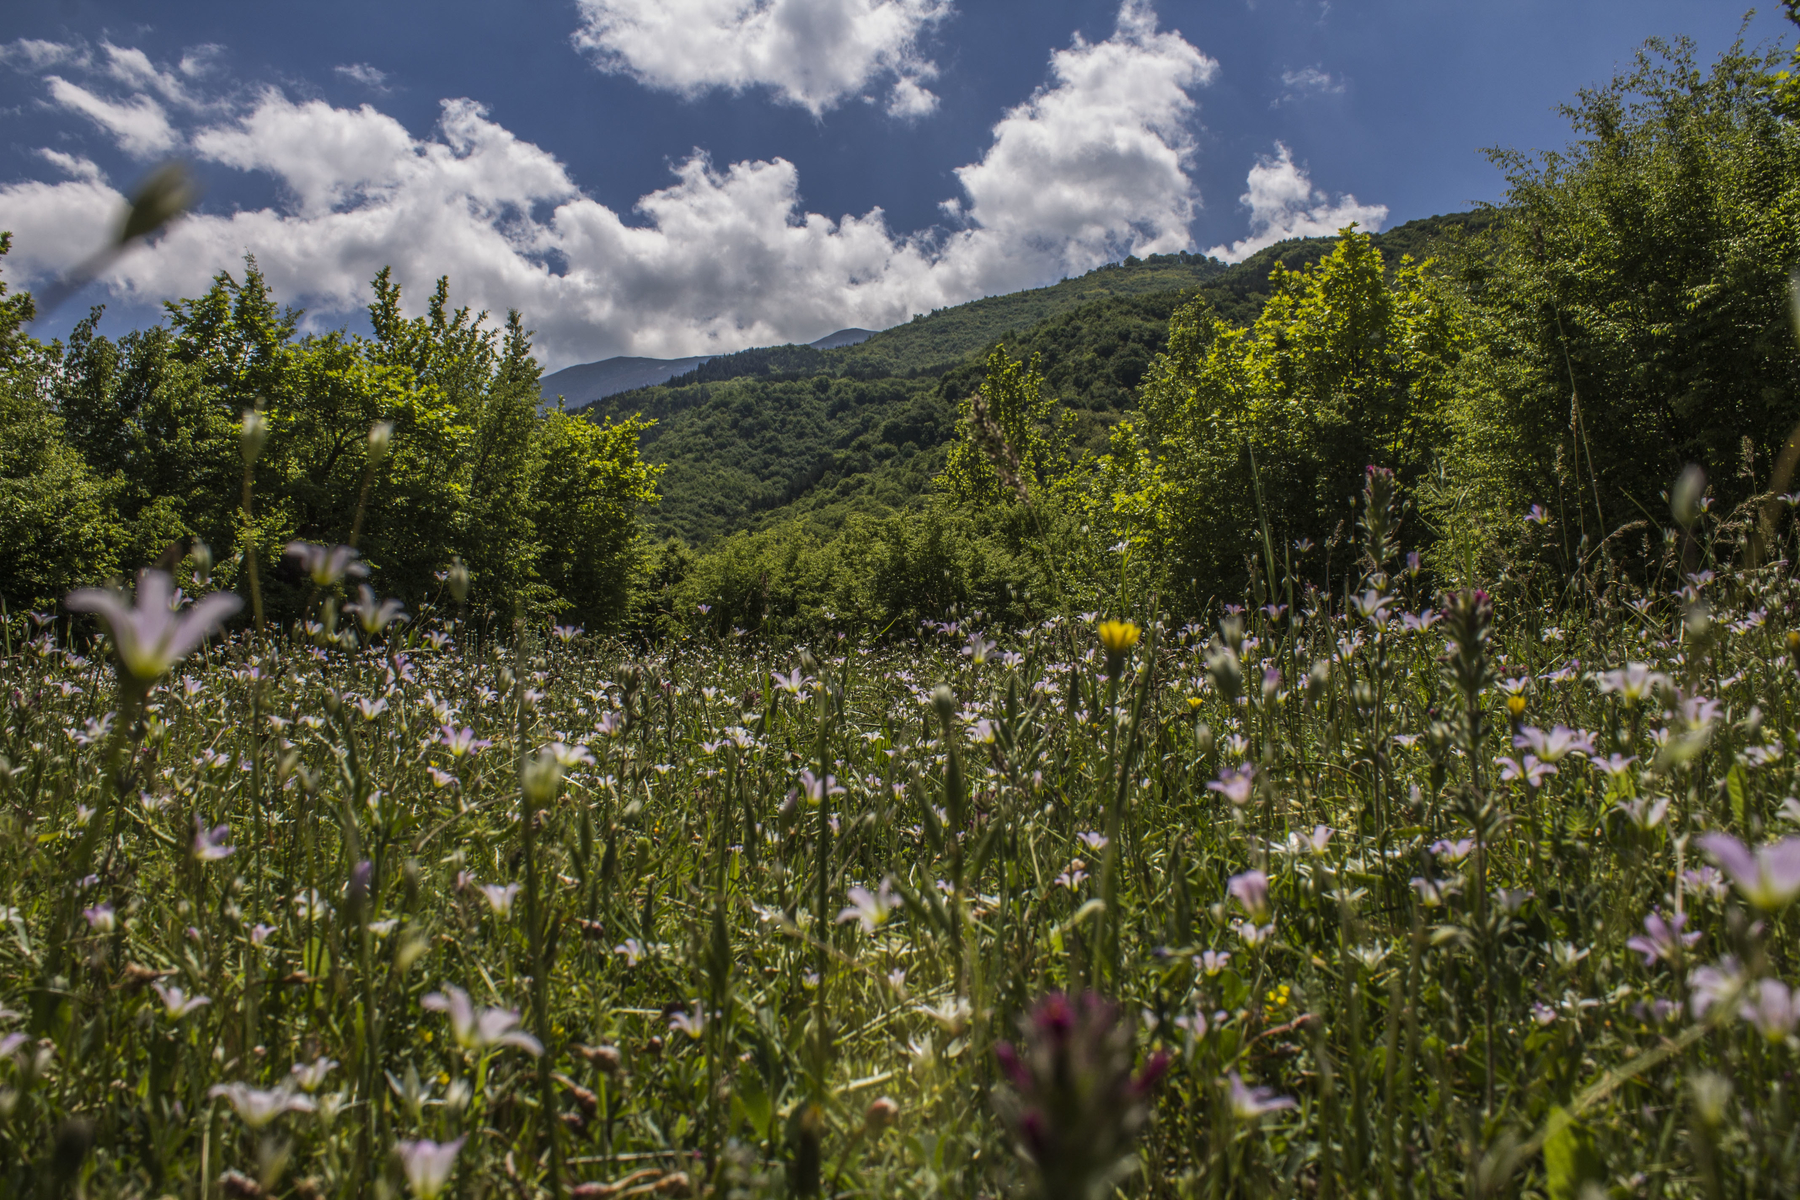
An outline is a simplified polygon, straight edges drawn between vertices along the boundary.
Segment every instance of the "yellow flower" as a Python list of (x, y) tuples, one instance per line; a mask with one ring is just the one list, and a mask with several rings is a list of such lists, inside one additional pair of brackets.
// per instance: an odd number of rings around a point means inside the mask
[(1515, 694), (1508, 696), (1506, 703), (1509, 714), (1515, 718), (1522, 716), (1526, 707), (1526, 701), (1524, 695)]
[(1134, 622), (1117, 620), (1105, 620), (1098, 625), (1098, 634), (1102, 644), (1109, 656), (1122, 656), (1137, 645), (1141, 633), (1140, 629)]
[(1191, 710), (1197, 710), (1202, 706), (1204, 702), (1202, 698), (1197, 696), (1189, 696), (1186, 701)]

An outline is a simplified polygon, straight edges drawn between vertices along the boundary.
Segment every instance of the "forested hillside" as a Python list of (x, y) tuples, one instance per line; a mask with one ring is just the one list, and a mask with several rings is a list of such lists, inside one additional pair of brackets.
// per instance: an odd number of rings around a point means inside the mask
[[(874, 512), (920, 501), (954, 429), (956, 402), (980, 384), (987, 352), (1002, 342), (1016, 357), (1040, 356), (1047, 387), (1077, 418), (1077, 442), (1103, 450), (1111, 421), (1134, 404), (1135, 389), (1167, 341), (1170, 317), (1181, 304), (1198, 296), (1232, 324), (1253, 323), (1271, 292), (1273, 269), (1302, 270), (1328, 253), (1334, 239), (1312, 238), (1281, 243), (1232, 266), (1194, 255), (1164, 255), (1117, 264), (1041, 289), (986, 299), (923, 316), (852, 347), (828, 352), (794, 344), (718, 356), (664, 385), (618, 394), (578, 411), (617, 420), (639, 414), (657, 423), (643, 434), (646, 459), (664, 466), (662, 502), (650, 518), (651, 527), (695, 545), (738, 530), (763, 528), (802, 515), (833, 525), (851, 512)], [(1410, 222), (1374, 238), (1393, 263), (1490, 225), (1490, 213), (1462, 213)]]

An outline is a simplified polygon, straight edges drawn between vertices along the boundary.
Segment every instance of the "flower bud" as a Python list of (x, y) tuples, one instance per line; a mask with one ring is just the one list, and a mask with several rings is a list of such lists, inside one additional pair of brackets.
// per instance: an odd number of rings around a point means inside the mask
[(931, 702), (939, 717), (943, 722), (948, 723), (952, 718), (956, 709), (956, 703), (954, 694), (948, 685), (940, 684), (933, 691), (931, 695)]
[(471, 579), (469, 571), (460, 556), (456, 556), (449, 570), (446, 582), (453, 599), (460, 605), (466, 601), (470, 589)]
[(148, 236), (187, 211), (198, 200), (198, 189), (188, 169), (178, 162), (169, 162), (157, 168), (141, 184), (118, 234), (118, 244), (122, 246), (136, 239)]
[(1702, 500), (1706, 486), (1706, 478), (1704, 470), (1696, 464), (1690, 464), (1681, 472), (1671, 493), (1671, 510), (1677, 522), (1684, 528), (1690, 528), (1698, 518), (1702, 510)]
[(380, 421), (371, 426), (368, 437), (367, 447), (368, 463), (371, 468), (379, 466), (388, 454), (394, 427), (392, 422)]
[(199, 586), (204, 587), (209, 585), (214, 564), (214, 558), (209, 546), (204, 542), (196, 540), (191, 547), (189, 556), (194, 564), (194, 579)]
[(266, 419), (256, 409), (244, 409), (240, 431), (240, 449), (246, 466), (250, 465), (259, 457), (267, 437), (268, 429)]

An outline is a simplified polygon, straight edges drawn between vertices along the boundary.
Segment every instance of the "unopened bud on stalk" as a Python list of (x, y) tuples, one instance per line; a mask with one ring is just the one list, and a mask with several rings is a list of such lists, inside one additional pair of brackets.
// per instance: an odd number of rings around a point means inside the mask
[(368, 437), (367, 450), (369, 467), (378, 467), (388, 454), (394, 427), (392, 422), (380, 421), (371, 426)]
[(189, 556), (194, 564), (194, 577), (197, 584), (203, 587), (209, 584), (214, 564), (214, 558), (209, 546), (202, 541), (196, 540), (191, 547)]
[(191, 208), (198, 198), (198, 188), (186, 167), (178, 162), (168, 162), (157, 168), (141, 184), (118, 234), (118, 244), (122, 246), (136, 239), (150, 235)]
[(1702, 502), (1706, 486), (1706, 478), (1704, 470), (1696, 464), (1689, 464), (1679, 476), (1671, 493), (1671, 511), (1677, 522), (1684, 528), (1691, 528), (1702, 512)]
[(471, 580), (469, 571), (460, 556), (456, 556), (449, 569), (446, 582), (453, 599), (460, 605), (466, 601), (470, 588)]
[(941, 721), (948, 723), (955, 713), (956, 703), (954, 694), (948, 685), (940, 684), (932, 692), (931, 701)]
[(240, 449), (246, 466), (252, 465), (260, 455), (267, 437), (268, 429), (266, 420), (261, 413), (254, 409), (244, 409), (242, 416), (240, 435)]

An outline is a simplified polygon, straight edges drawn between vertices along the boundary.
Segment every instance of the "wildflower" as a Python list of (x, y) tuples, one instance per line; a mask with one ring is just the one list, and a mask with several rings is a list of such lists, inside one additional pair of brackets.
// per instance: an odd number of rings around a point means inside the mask
[(451, 1142), (440, 1144), (424, 1139), (397, 1142), (395, 1148), (410, 1190), (418, 1200), (435, 1200), (445, 1190), (464, 1139), (458, 1138)]
[(293, 900), (298, 918), (303, 921), (330, 919), (332, 910), (315, 889), (306, 889), (295, 894)]
[(297, 558), (300, 565), (316, 588), (329, 588), (345, 577), (358, 578), (367, 577), (368, 568), (358, 560), (359, 552), (353, 548), (343, 545), (332, 546), (297, 541), (288, 543), (285, 549), (286, 556)]
[(837, 922), (841, 924), (854, 920), (860, 922), (865, 933), (873, 933), (875, 929), (885, 923), (896, 903), (890, 880), (883, 878), (877, 891), (872, 893), (866, 887), (856, 886), (849, 889), (848, 896), (850, 904), (839, 912)]
[(147, 570), (139, 574), (135, 607), (128, 605), (120, 593), (107, 589), (80, 589), (70, 593), (64, 603), (71, 610), (98, 613), (107, 624), (122, 678), (140, 689), (147, 688), (221, 627), (224, 621), (242, 607), (242, 599), (229, 592), (211, 592), (186, 611), (178, 614), (174, 608), (175, 594), (170, 576), (160, 570)]
[(564, 768), (560, 756), (549, 748), (528, 757), (520, 766), (520, 782), (522, 791), (533, 804), (540, 805), (548, 804), (556, 798), (563, 779)]
[(1684, 950), (1692, 947), (1701, 937), (1700, 931), (1684, 932), (1687, 914), (1678, 912), (1668, 922), (1658, 912), (1651, 912), (1644, 919), (1645, 936), (1634, 936), (1626, 941), (1627, 948), (1635, 950), (1644, 955), (1644, 965), (1649, 966), (1659, 960), (1677, 964)]
[(586, 747), (578, 745), (571, 746), (559, 741), (553, 741), (544, 747), (540, 753), (549, 756), (562, 769), (567, 770), (579, 765), (595, 766), (595, 760), (592, 754)]
[(1069, 866), (1054, 879), (1055, 883), (1072, 891), (1079, 887), (1081, 883), (1087, 879), (1086, 862), (1079, 858), (1071, 859)]
[(1642, 832), (1648, 832), (1660, 826), (1665, 819), (1670, 803), (1669, 797), (1662, 797), (1651, 800), (1641, 797), (1634, 797), (1616, 806), (1616, 810), (1625, 815), (1635, 828)]
[(479, 886), (494, 913), (503, 918), (508, 917), (516, 897), (521, 889), (519, 884), (511, 883), (505, 885), (485, 884)]
[(1502, 781), (1524, 780), (1529, 788), (1534, 790), (1542, 787), (1545, 777), (1559, 773), (1559, 769), (1552, 764), (1540, 761), (1535, 755), (1525, 754), (1522, 762), (1510, 757), (1500, 757), (1495, 760), (1499, 768)]
[(386, 711), (388, 707), (388, 702), (386, 698), (371, 700), (364, 698), (358, 698), (355, 705), (365, 721), (371, 721)]
[(214, 1085), (209, 1091), (209, 1096), (226, 1098), (241, 1120), (253, 1130), (260, 1130), (286, 1112), (314, 1112), (314, 1102), (307, 1096), (294, 1093), (289, 1085), (284, 1085), (268, 1090), (256, 1089), (243, 1082)]
[(1108, 840), (1104, 835), (1094, 831), (1086, 831), (1078, 834), (1078, 838), (1092, 852), (1097, 853), (1107, 846)]
[(1558, 724), (1548, 733), (1536, 727), (1522, 727), (1512, 741), (1516, 749), (1531, 749), (1538, 759), (1545, 763), (1555, 764), (1571, 754), (1591, 756), (1595, 750), (1591, 734), (1584, 730), (1574, 729)]
[(316, 1092), (323, 1084), (327, 1076), (338, 1064), (327, 1057), (321, 1056), (312, 1063), (308, 1064), (295, 1063), (291, 1068), (292, 1082), (308, 1093)]
[(1197, 968), (1209, 977), (1217, 975), (1227, 967), (1231, 958), (1230, 952), (1221, 952), (1208, 950), (1203, 952), (1193, 960)]
[(1545, 1027), (1554, 1023), (1557, 1018), (1557, 1013), (1553, 1008), (1540, 1002), (1534, 1002), (1531, 1006), (1532, 1019), (1539, 1025)]
[(453, 758), (459, 759), (467, 755), (489, 747), (493, 744), (491, 740), (477, 738), (473, 729), (467, 726), (459, 730), (447, 723), (441, 727), (439, 742), (451, 753)]
[(1258, 926), (1254, 921), (1245, 920), (1239, 922), (1234, 928), (1247, 947), (1254, 949), (1272, 937), (1276, 926), (1272, 923)]
[(635, 966), (644, 954), (644, 948), (641, 942), (635, 938), (627, 938), (624, 942), (614, 947), (614, 953), (624, 956), (628, 966)]
[(1132, 1145), (1149, 1116), (1149, 1095), (1167, 1066), (1166, 1055), (1153, 1056), (1138, 1073), (1133, 1071), (1133, 1026), (1120, 1019), (1116, 1006), (1090, 993), (1073, 1000), (1057, 992), (1044, 997), (1020, 1023), (1021, 1042), (997, 1044), (994, 1054), (1011, 1085), (996, 1090), (995, 1102), (1020, 1154), (1039, 1174), (1042, 1196), (1088, 1200), (1106, 1195), (1133, 1165)]
[(1260, 922), (1266, 918), (1270, 912), (1268, 894), (1269, 881), (1265, 873), (1256, 869), (1231, 877), (1228, 881), (1228, 893), (1238, 901), (1252, 921)]
[(1672, 686), (1668, 675), (1654, 671), (1646, 663), (1629, 663), (1626, 667), (1601, 673), (1595, 677), (1600, 691), (1604, 694), (1618, 694), (1628, 707), (1639, 707), (1656, 689)]
[(465, 1050), (481, 1051), (500, 1046), (514, 1046), (534, 1056), (542, 1053), (542, 1044), (533, 1036), (515, 1027), (520, 1023), (518, 1011), (498, 1008), (478, 1009), (473, 1006), (467, 993), (458, 987), (448, 986), (443, 993), (434, 992), (422, 997), (421, 1004), (425, 1009), (447, 1013), (454, 1039)]
[(1444, 862), (1453, 864), (1461, 861), (1469, 855), (1474, 847), (1473, 839), (1459, 839), (1454, 841), (1440, 840), (1431, 845), (1430, 854)]
[(1770, 845), (1751, 850), (1729, 834), (1713, 832), (1701, 836), (1699, 840), (1702, 847), (1724, 871), (1752, 906), (1772, 913), (1784, 908), (1800, 894), (1800, 836), (1790, 836)]
[(189, 995), (180, 986), (155, 983), (152, 986), (164, 1004), (166, 1014), (170, 1020), (179, 1020), (199, 1008), (211, 1004), (211, 998), (201, 995)]
[(1254, 1121), (1269, 1113), (1296, 1108), (1298, 1103), (1291, 1098), (1276, 1095), (1271, 1088), (1246, 1085), (1234, 1069), (1223, 1083), (1228, 1089), (1228, 1104), (1235, 1119), (1242, 1121)]
[(1127, 654), (1138, 644), (1141, 634), (1140, 628), (1134, 622), (1110, 619), (1099, 623), (1097, 632), (1107, 659), (1107, 672), (1109, 676), (1117, 676)]
[(669, 1016), (669, 1028), (684, 1033), (691, 1039), (697, 1040), (703, 1035), (706, 1024), (705, 1012), (696, 1007), (692, 1015), (684, 1011), (677, 1011)]
[(109, 905), (104, 903), (83, 909), (82, 914), (94, 933), (112, 933), (117, 927), (117, 921), (114, 909)]
[(799, 778), (802, 792), (810, 804), (819, 806), (827, 795), (844, 794), (845, 788), (840, 785), (835, 777), (828, 774), (822, 778), (815, 776), (810, 769), (802, 769)]
[(1800, 990), (1792, 990), (1780, 981), (1773, 979), (1760, 979), (1750, 986), (1748, 999), (1740, 1006), (1739, 1015), (1752, 1024), (1770, 1043), (1779, 1043), (1791, 1036), (1800, 1022)]
[(1591, 759), (1593, 765), (1612, 779), (1616, 781), (1625, 778), (1631, 765), (1636, 761), (1636, 756), (1626, 756), (1615, 753), (1603, 760), (1596, 758)]
[(402, 601), (391, 598), (379, 601), (372, 588), (365, 584), (359, 584), (359, 600), (346, 606), (345, 611), (355, 616), (364, 634), (369, 637), (377, 636), (394, 622), (405, 618)]
[(1684, 871), (1681, 878), (1684, 888), (1693, 894), (1709, 896), (1715, 903), (1725, 899), (1728, 889), (1723, 877), (1717, 869), (1709, 866), (1702, 866)]
[(1246, 762), (1235, 769), (1221, 773), (1219, 779), (1208, 783), (1207, 788), (1223, 795), (1235, 806), (1242, 807), (1248, 804), (1257, 770)]
[(276, 926), (260, 923), (252, 926), (250, 933), (251, 943), (256, 946), (260, 946), (264, 944), (270, 934), (276, 931)]
[(1735, 998), (1744, 984), (1742, 968), (1734, 956), (1726, 956), (1714, 965), (1703, 966), (1693, 971), (1689, 977), (1691, 996), (1691, 1008), (1696, 1018), (1703, 1018), (1709, 1010), (1719, 1003)]
[(208, 829), (202, 819), (196, 815), (195, 820), (195, 836), (193, 842), (193, 852), (196, 858), (203, 862), (218, 861), (228, 857), (235, 852), (235, 847), (224, 844), (229, 834), (228, 826), (224, 824)]
[(977, 665), (985, 664), (993, 650), (997, 649), (997, 644), (978, 633), (972, 633), (962, 654), (970, 658), (973, 663)]

